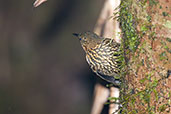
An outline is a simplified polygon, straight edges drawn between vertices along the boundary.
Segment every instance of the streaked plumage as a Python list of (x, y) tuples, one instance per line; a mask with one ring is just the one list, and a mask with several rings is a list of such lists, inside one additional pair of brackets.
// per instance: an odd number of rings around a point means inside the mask
[(120, 44), (116, 43), (113, 39), (108, 38), (104, 38), (99, 36), (94, 33), (90, 32), (84, 32), (86, 33), (74, 34), (74, 35), (78, 37), (80, 40), (82, 46), (86, 54), (86, 59), (92, 70), (99, 76), (103, 79), (109, 82), (114, 84), (115, 85), (119, 85), (120, 83), (119, 79), (118, 79), (120, 71), (120, 64), (119, 60), (120, 54)]

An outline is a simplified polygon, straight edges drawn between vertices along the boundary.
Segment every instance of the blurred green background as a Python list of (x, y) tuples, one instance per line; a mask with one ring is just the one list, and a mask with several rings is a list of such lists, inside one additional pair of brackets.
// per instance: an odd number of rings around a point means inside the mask
[(104, 0), (49, 0), (37, 8), (33, 8), (34, 0), (0, 0), (0, 114), (89, 114), (91, 108), (93, 96), (93, 89), (95, 82), (95, 77), (85, 60), (85, 55), (77, 38), (71, 35), (74, 32), (92, 31), (103, 5)]

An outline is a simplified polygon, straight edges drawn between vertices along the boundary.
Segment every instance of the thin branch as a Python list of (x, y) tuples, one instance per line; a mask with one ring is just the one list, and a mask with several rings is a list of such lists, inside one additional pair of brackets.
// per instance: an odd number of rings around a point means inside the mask
[[(117, 113), (118, 113), (117, 110), (118, 112), (119, 106), (119, 104), (118, 103), (111, 103), (113, 102), (116, 100), (110, 100), (111, 105), (110, 103), (109, 110), (109, 114), (113, 114), (113, 113), (116, 114)], [(110, 97), (113, 97), (118, 98), (119, 96), (119, 89), (114, 87), (111, 87), (110, 90)], [(117, 102), (118, 102), (118, 100), (116, 101)], [(115, 113), (114, 112), (117, 112), (116, 113)]]
[(35, 7), (37, 7), (43, 3), (47, 1), (48, 0), (36, 0), (33, 5)]
[(107, 99), (109, 96), (109, 89), (100, 84), (96, 84), (95, 86), (94, 95), (94, 100), (91, 112), (91, 114), (100, 114), (102, 110), (105, 103), (106, 101), (107, 103)]

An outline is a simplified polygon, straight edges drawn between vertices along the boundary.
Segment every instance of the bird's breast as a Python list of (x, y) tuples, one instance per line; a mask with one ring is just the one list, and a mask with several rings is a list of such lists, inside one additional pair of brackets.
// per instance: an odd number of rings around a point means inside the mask
[(94, 72), (99, 71), (104, 74), (112, 74), (113, 72), (117, 72), (116, 69), (118, 67), (116, 63), (115, 65), (115, 58), (113, 56), (114, 50), (112, 50), (112, 47), (106, 46), (100, 46), (92, 49), (88, 49), (86, 53), (86, 59), (88, 63), (91, 67), (91, 68)]

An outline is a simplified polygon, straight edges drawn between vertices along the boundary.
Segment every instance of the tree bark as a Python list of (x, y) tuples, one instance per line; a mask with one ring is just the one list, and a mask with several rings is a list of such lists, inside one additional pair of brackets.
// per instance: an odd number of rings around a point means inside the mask
[(130, 54), (126, 55), (129, 59), (128, 66), (128, 70), (127, 74), (125, 78), (128, 82), (128, 86), (122, 93), (122, 99), (125, 104), (127, 104), (123, 106), (123, 113), (140, 114), (166, 114), (170, 113), (171, 99), (171, 79), (170, 75), (171, 65), (171, 22), (170, 13), (171, 13), (170, 9), (168, 9), (171, 5), (170, 1), (156, 0), (141, 1), (131, 0), (123, 0), (121, 4), (120, 19), (121, 24), (126, 47), (127, 47), (126, 52)]

